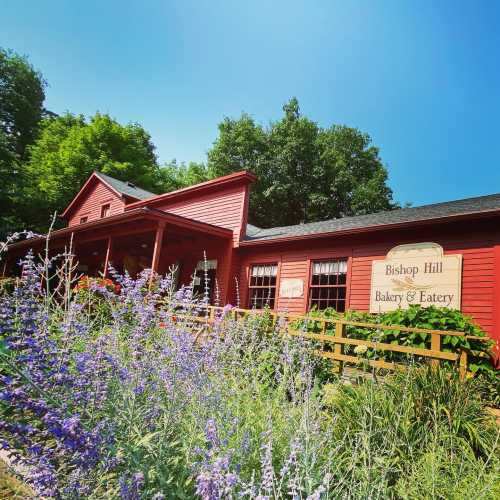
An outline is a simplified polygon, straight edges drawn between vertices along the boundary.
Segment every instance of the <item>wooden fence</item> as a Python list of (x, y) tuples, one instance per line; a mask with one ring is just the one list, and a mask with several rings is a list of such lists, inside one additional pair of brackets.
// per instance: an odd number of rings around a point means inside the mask
[[(375, 368), (381, 368), (389, 370), (402, 370), (407, 368), (406, 364), (387, 361), (383, 359), (369, 359), (361, 356), (345, 353), (345, 346), (363, 346), (378, 353), (390, 352), (407, 354), (428, 360), (432, 366), (437, 366), (443, 361), (458, 362), (460, 375), (463, 379), (467, 374), (469, 350), (462, 348), (457, 352), (449, 352), (442, 350), (442, 336), (457, 336), (470, 341), (488, 342), (492, 340), (487, 337), (468, 336), (458, 331), (445, 331), (401, 326), (359, 322), (340, 319), (316, 317), (304, 315), (294, 315), (266, 310), (264, 311), (233, 308), (225, 316), (225, 320), (243, 320), (251, 315), (267, 315), (270, 319), (270, 326), (274, 330), (282, 333), (307, 339), (321, 343), (324, 348), (315, 350), (316, 355), (336, 361), (341, 372), (345, 363), (359, 365), (363, 363)], [(422, 348), (392, 343), (370, 340), (365, 340), (349, 337), (346, 331), (348, 326), (384, 332), (389, 331), (422, 334), (426, 337), (430, 336), (430, 348)], [(216, 320), (216, 316), (222, 312), (223, 307), (208, 306), (201, 316), (193, 315), (182, 315), (186, 318), (202, 325), (202, 328), (209, 328)], [(307, 332), (307, 327), (311, 324), (319, 325), (320, 333)], [(489, 358), (488, 354), (484, 352), (474, 351), (474, 357)], [(303, 324), (304, 328), (294, 329), (293, 324)]]

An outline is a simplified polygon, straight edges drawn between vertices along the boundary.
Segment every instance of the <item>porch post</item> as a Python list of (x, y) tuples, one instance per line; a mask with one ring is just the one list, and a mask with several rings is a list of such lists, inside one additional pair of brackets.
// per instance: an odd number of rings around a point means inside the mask
[(7, 255), (5, 255), (5, 257), (2, 270), (2, 277), (6, 277), (7, 267), (8, 262)]
[(111, 236), (108, 236), (107, 241), (107, 246), (106, 250), (104, 266), (103, 273), (104, 278), (106, 278), (108, 273), (109, 264), (112, 256), (113, 241)]
[(233, 245), (233, 240), (229, 239), (226, 244), (226, 248), (224, 253), (222, 257), (223, 260), (221, 268), (223, 265), (225, 268), (224, 272), (221, 272), (221, 281), (222, 295), (221, 300), (223, 306), (231, 302), (232, 302), (233, 297), (231, 292), (232, 288), (232, 273), (234, 269), (233, 263), (235, 258), (234, 254)]
[(148, 285), (151, 287), (153, 282), (154, 276), (158, 271), (158, 266), (160, 258), (161, 251), (161, 247), (164, 233), (165, 223), (164, 221), (159, 221), (156, 231), (155, 238), (153, 253), (151, 268), (150, 284)]
[[(69, 294), (70, 294), (73, 281), (77, 275), (75, 261), (78, 262), (76, 258), (76, 246), (75, 233), (71, 231), (68, 247), (65, 251), (69, 253), (66, 270), (68, 274), (68, 281), (70, 285), (69, 289), (66, 289), (67, 300), (69, 300)], [(49, 273), (47, 269), (47, 274), (46, 278), (47, 288), (49, 288)], [(73, 271), (75, 271), (75, 275), (73, 275)]]

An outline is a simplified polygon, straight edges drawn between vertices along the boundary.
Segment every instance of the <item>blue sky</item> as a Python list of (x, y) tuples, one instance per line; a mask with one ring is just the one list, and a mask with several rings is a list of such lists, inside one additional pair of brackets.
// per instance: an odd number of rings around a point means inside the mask
[(497, 26), (500, 15), (500, 1), (347, 1), (224, 1), (210, 0), (188, 1), (118, 0), (74, 2), (65, 0), (33, 1), (2, 0), (0, 12), (0, 45), (27, 55), (48, 81), (47, 107), (58, 113), (68, 111), (90, 115), (97, 111), (109, 113), (122, 122), (138, 121), (151, 133), (160, 160), (203, 161), (217, 134), (217, 123), (225, 116), (238, 117), (243, 110), (264, 124), (281, 116), (283, 102), (296, 95), (303, 113), (324, 127), (337, 122), (357, 127), (370, 134), (390, 172), (390, 184), (397, 200), (418, 205), (464, 197), (500, 192), (500, 31)]

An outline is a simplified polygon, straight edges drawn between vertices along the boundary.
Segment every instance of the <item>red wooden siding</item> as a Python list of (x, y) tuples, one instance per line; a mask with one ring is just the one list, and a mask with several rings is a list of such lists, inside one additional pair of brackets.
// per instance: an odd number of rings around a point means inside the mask
[(233, 239), (236, 244), (239, 240), (244, 220), (243, 214), (248, 190), (247, 186), (239, 186), (214, 192), (192, 199), (187, 199), (175, 202), (170, 202), (166, 200), (162, 203), (158, 203), (155, 208), (195, 220), (226, 228), (233, 230), (234, 235)]
[(482, 328), (494, 337), (500, 338), (500, 304), (497, 304), (500, 293), (500, 251), (498, 230), (484, 224), (479, 224), (476, 231), (470, 226), (466, 229), (458, 227), (415, 231), (396, 231), (386, 232), (383, 236), (331, 238), (308, 243), (297, 242), (258, 248), (248, 247), (241, 249), (241, 265), (239, 277), (244, 307), (248, 305), (248, 275), (250, 265), (263, 262), (277, 262), (279, 266), (277, 289), (278, 298), (279, 280), (283, 278), (302, 278), (304, 282), (304, 297), (291, 299), (277, 298), (276, 309), (303, 314), (307, 309), (311, 261), (324, 258), (348, 257), (347, 296), (347, 308), (362, 311), (369, 311), (372, 262), (377, 259), (384, 259), (388, 251), (396, 245), (407, 243), (432, 241), (442, 245), (446, 254), (463, 254), (462, 287), (462, 312), (471, 315)]
[[(493, 246), (484, 247), (484, 242), (475, 244), (469, 243), (458, 244), (438, 242), (444, 246), (446, 254), (462, 254), (463, 258), (462, 281), (462, 312), (472, 315), (479, 324), (487, 331), (491, 333), (493, 329), (493, 305), (494, 281)], [(349, 308), (357, 310), (369, 311), (372, 260), (383, 259), (393, 245), (389, 245), (382, 248), (377, 249), (369, 248), (360, 248), (354, 249), (352, 263), (352, 273)]]
[(69, 214), (68, 226), (79, 225), (81, 217), (88, 217), (88, 222), (101, 218), (101, 209), (102, 205), (110, 203), (110, 211), (109, 215), (114, 215), (123, 212), (125, 204), (123, 200), (113, 191), (103, 183), (99, 181), (94, 181), (82, 195)]
[(493, 332), (494, 332), (493, 336), (497, 338), (499, 342), (497, 348), (498, 362), (500, 365), (500, 243), (495, 245), (494, 250), (494, 258), (495, 280), (493, 283)]
[[(267, 251), (260, 248), (258, 252), (246, 253), (241, 258), (241, 263), (239, 279), (243, 307), (248, 307), (248, 278), (251, 265), (263, 263), (278, 263), (278, 275), (276, 295), (277, 299), (275, 304), (277, 309), (299, 314), (305, 312), (307, 308), (309, 288), (309, 281), (311, 261), (332, 258), (348, 258), (348, 264), (352, 249), (349, 247), (343, 246), (332, 249), (331, 247), (302, 249), (303, 250)], [(304, 292), (302, 297), (298, 298), (283, 298), (279, 297), (279, 288), (280, 280), (284, 278), (302, 278), (304, 281)], [(346, 288), (349, 294), (349, 281)]]

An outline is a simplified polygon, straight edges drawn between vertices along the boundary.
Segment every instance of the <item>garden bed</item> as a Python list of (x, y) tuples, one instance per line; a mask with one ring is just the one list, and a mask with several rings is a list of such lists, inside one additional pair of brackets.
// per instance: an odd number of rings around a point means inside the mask
[(50, 286), (41, 286), (41, 271), (33, 258), (24, 261), (24, 275), (13, 291), (0, 298), (1, 346), (0, 437), (2, 446), (15, 453), (29, 472), (26, 479), (38, 497), (150, 499), (175, 498), (311, 498), (420, 498), (424, 497), (467, 498), (498, 498), (500, 491), (499, 429), (494, 425), (474, 378), (461, 380), (457, 373), (423, 366), (386, 376), (382, 384), (374, 378), (347, 385), (332, 372), (330, 363), (315, 356), (315, 347), (303, 338), (283, 334), (283, 326), (276, 322), (272, 330), (266, 318), (252, 313), (242, 321), (233, 317), (229, 306), (215, 315), (201, 343), (193, 333), (201, 328), (192, 311), (204, 307), (193, 299), (190, 288), (174, 292), (171, 277), (162, 278), (151, 289), (147, 272), (135, 279), (113, 275), (114, 284), (96, 282), (75, 290), (74, 284), (56, 300), (50, 297)]

